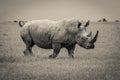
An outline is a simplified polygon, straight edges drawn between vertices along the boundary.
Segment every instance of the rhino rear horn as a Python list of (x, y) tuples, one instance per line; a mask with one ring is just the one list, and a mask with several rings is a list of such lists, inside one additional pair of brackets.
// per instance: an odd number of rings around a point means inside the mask
[(98, 37), (98, 35), (99, 31), (97, 30), (96, 34), (92, 40), (91, 43), (95, 43)]
[(91, 32), (86, 36), (91, 37), (92, 36), (92, 32)]

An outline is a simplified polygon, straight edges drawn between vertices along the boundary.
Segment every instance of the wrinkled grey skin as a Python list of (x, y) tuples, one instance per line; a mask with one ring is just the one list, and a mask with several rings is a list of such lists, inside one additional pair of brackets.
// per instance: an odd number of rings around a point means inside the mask
[(64, 20), (57, 21), (45, 20), (36, 20), (30, 21), (26, 23), (25, 24), (22, 28), (20, 34), (22, 39), (26, 46), (26, 50), (25, 48), (24, 53), (25, 56), (32, 55), (33, 55), (32, 51), (32, 47), (35, 45), (36, 45), (41, 48), (48, 49), (53, 49), (53, 53), (48, 57), (51, 58), (56, 58), (60, 51), (60, 49), (64, 47), (65, 48), (68, 50), (68, 55), (72, 58), (74, 58), (73, 53), (74, 55), (75, 45), (77, 44), (82, 47), (86, 49), (92, 49), (94, 48), (94, 44), (96, 41), (98, 34), (98, 30), (96, 34), (96, 39), (92, 39), (92, 34), (90, 31), (89, 35), (86, 31), (86, 28), (89, 24), (89, 22), (85, 22), (87, 23), (84, 25), (78, 20), (74, 19), (66, 19)]

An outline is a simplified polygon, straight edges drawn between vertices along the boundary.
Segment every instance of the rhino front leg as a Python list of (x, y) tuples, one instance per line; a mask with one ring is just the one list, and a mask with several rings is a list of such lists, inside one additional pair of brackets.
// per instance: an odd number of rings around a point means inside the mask
[(74, 55), (75, 45), (73, 45), (65, 48), (68, 50), (68, 55), (70, 58), (74, 58), (73, 53)]
[(56, 58), (57, 57), (59, 53), (61, 48), (61, 44), (59, 43), (54, 43), (52, 46), (53, 50), (53, 54), (49, 55), (49, 58)]

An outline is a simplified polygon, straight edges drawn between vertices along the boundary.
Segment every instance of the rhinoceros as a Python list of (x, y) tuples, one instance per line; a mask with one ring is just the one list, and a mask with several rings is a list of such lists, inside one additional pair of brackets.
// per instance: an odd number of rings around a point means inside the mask
[(23, 25), (23, 26), (20, 32), (20, 35), (22, 39), (26, 46), (26, 48), (23, 52), (25, 56), (32, 55), (33, 55), (32, 51), (32, 47), (35, 45), (36, 45), (41, 48), (48, 49), (53, 49), (53, 52), (50, 56), (49, 54), (49, 58), (56, 58), (58, 55), (61, 49), (62, 48), (66, 48), (68, 51), (68, 56), (71, 56), (69, 57), (74, 58), (73, 53), (74, 55), (75, 45), (77, 44), (81, 47), (85, 48), (86, 49), (93, 49), (95, 47), (94, 43), (96, 42), (98, 35), (99, 32), (98, 29), (93, 39), (92, 36), (92, 32), (87, 33), (86, 27), (88, 27), (90, 22), (90, 21), (85, 22), (85, 24), (76, 19), (64, 19), (62, 20), (55, 21), (49, 20), (35, 20), (29, 21)]

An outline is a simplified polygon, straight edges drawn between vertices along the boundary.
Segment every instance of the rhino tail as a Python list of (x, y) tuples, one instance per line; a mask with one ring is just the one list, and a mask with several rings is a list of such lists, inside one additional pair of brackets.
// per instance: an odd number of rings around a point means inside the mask
[(23, 27), (25, 23), (25, 21), (19, 21), (19, 23), (18, 23), (20, 27)]

